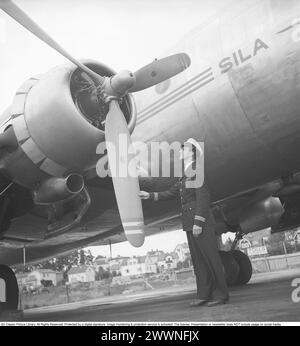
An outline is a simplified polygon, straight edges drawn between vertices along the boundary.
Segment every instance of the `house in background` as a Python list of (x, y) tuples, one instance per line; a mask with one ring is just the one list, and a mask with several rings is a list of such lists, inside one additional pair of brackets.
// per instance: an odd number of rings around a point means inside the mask
[(122, 277), (123, 276), (137, 276), (142, 275), (146, 273), (146, 267), (145, 262), (146, 256), (141, 256), (139, 257), (134, 257), (127, 260), (126, 261), (124, 260), (122, 264), (120, 269)]
[(98, 256), (95, 260), (94, 263), (94, 267), (97, 272), (99, 270), (99, 266), (100, 267), (104, 268), (102, 269), (106, 271), (108, 270), (110, 266), (108, 258), (102, 256)]
[(189, 248), (187, 243), (181, 243), (183, 244), (178, 244), (175, 248), (174, 252), (176, 253), (178, 257), (178, 261), (184, 262), (186, 258), (188, 258), (190, 257), (190, 253)]
[(91, 266), (83, 265), (85, 266), (73, 267), (68, 271), (68, 282), (72, 284), (72, 283), (83, 282), (94, 282), (95, 280), (95, 271), (93, 267)]
[[(115, 263), (110, 263), (109, 268), (110, 271), (112, 275), (121, 275), (121, 265), (123, 264)], [(124, 260), (121, 262), (125, 261), (127, 260)]]
[(154, 274), (158, 273), (158, 265), (159, 257), (164, 255), (165, 254), (161, 251), (155, 250), (157, 251), (155, 251), (152, 250), (147, 253), (145, 260), (146, 273), (154, 273)]
[(19, 273), (15, 275), (17, 276), (16, 277), (19, 287), (25, 287), (26, 285), (27, 280), (28, 276), (29, 273)]
[(109, 263), (111, 264), (116, 264), (114, 263), (122, 264), (120, 263), (124, 260), (130, 259), (130, 257), (126, 256), (122, 256), (118, 255), (118, 256), (113, 258), (109, 258)]
[(176, 269), (179, 258), (175, 251), (173, 253), (161, 255), (158, 262), (158, 267), (160, 272), (164, 272), (164, 271)]
[(63, 274), (59, 272), (54, 271), (50, 269), (37, 269), (29, 273), (17, 274), (17, 280), (20, 287), (36, 288), (42, 286), (42, 281), (51, 281), (54, 286), (56, 286), (63, 282)]
[(109, 269), (111, 273), (115, 272), (117, 275), (121, 275), (121, 267), (122, 265), (126, 265), (128, 259), (129, 261), (130, 257), (118, 256), (117, 257), (109, 259)]

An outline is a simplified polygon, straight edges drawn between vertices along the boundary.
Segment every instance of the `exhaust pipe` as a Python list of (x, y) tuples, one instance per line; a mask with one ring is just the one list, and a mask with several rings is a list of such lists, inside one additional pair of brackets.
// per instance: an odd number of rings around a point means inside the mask
[(34, 201), (37, 204), (48, 204), (57, 202), (66, 199), (79, 193), (83, 190), (84, 186), (84, 180), (82, 176), (78, 174), (71, 174), (65, 178), (60, 178), (52, 177), (40, 183), (40, 184), (37, 188), (33, 193)]

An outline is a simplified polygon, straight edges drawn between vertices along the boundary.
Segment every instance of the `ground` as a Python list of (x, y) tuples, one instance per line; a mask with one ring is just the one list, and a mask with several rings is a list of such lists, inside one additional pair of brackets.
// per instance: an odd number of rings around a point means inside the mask
[(300, 322), (300, 304), (292, 301), (292, 292), (296, 289), (292, 285), (292, 280), (300, 277), (300, 269), (289, 271), (254, 275), (251, 281), (247, 286), (235, 287), (230, 290), (230, 300), (229, 304), (211, 308), (207, 307), (189, 308), (189, 302), (194, 298), (195, 287), (193, 283), (183, 288), (179, 286), (167, 289), (161, 289), (134, 294), (111, 297), (105, 297), (95, 300), (61, 305), (28, 310), (24, 312), (24, 321), (84, 321), (107, 322), (111, 321), (118, 322), (160, 322), (175, 321), (179, 322), (224, 321), (247, 321), (251, 322), (258, 321), (279, 321), (283, 322), (292, 321)]

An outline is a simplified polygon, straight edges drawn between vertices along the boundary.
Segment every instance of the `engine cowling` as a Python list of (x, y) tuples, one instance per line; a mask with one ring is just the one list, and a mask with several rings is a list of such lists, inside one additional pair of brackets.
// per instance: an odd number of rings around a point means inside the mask
[(279, 199), (275, 197), (269, 197), (250, 206), (240, 215), (240, 226), (244, 234), (257, 231), (276, 225), (284, 211), (284, 209)]
[[(64, 65), (56, 68), (41, 76), (32, 78), (25, 82), (17, 92), (10, 109), (12, 126), (18, 143), (18, 149), (6, 156), (3, 160), (2, 170), (13, 180), (22, 186), (33, 189), (42, 181), (46, 180), (50, 177), (66, 177), (72, 173), (78, 173), (84, 175), (89, 168), (94, 166), (101, 157), (95, 153), (97, 145), (105, 140), (102, 124), (94, 122), (93, 114), (97, 110), (93, 94), (84, 89), (78, 80), (81, 72), (75, 67), (71, 65)], [(124, 98), (122, 109), (127, 121), (130, 132), (135, 128), (136, 112), (132, 95), (128, 95)], [(114, 75), (114, 71), (102, 64), (91, 61), (84, 61), (85, 65), (101, 75), (106, 76)], [(103, 104), (102, 111), (105, 119), (105, 104)]]

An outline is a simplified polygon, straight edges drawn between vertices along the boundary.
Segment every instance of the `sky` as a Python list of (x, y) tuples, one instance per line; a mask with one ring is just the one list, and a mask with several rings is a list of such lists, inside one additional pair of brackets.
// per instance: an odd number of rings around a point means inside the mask
[[(77, 58), (90, 58), (103, 62), (117, 71), (127, 69), (134, 71), (158, 57), (158, 58), (188, 32), (209, 19), (233, 0), (94, 0), (14, 0), (18, 5), (27, 13), (70, 53)], [(64, 64), (66, 60), (2, 12), (0, 16), (0, 112), (4, 111), (9, 105), (18, 87), (29, 78), (47, 71), (58, 64)], [(178, 243), (186, 242), (186, 237), (183, 231), (178, 231), (147, 238), (144, 246), (139, 249), (132, 248), (126, 243), (113, 246), (113, 253), (123, 255), (141, 255), (152, 249), (162, 249), (166, 251), (172, 251)], [(94, 254), (109, 254), (108, 247), (91, 250)]]
[[(207, 20), (232, 0), (108, 0), (14, 0), (18, 5), (26, 12), (71, 54), (77, 58), (90, 58), (103, 62), (117, 71), (127, 69), (134, 71), (158, 57), (162, 57), (164, 52), (189, 31)], [(10, 104), (18, 87), (27, 79), (35, 75), (43, 73), (55, 66), (67, 62), (64, 58), (36, 38), (4, 13), (0, 10), (0, 113)]]
[(145, 238), (145, 242), (143, 246), (136, 248), (130, 245), (129, 245), (128, 241), (116, 244), (112, 244), (111, 248), (108, 246), (94, 246), (89, 248), (94, 256), (98, 256), (99, 255), (107, 257), (117, 257), (118, 255), (123, 256), (129, 257), (136, 256), (141, 256), (146, 255), (146, 253), (152, 250), (162, 250), (166, 253), (173, 252), (177, 244), (181, 244), (187, 242), (186, 233), (181, 230), (177, 230), (179, 231), (174, 231), (162, 233), (156, 235), (150, 236)]

